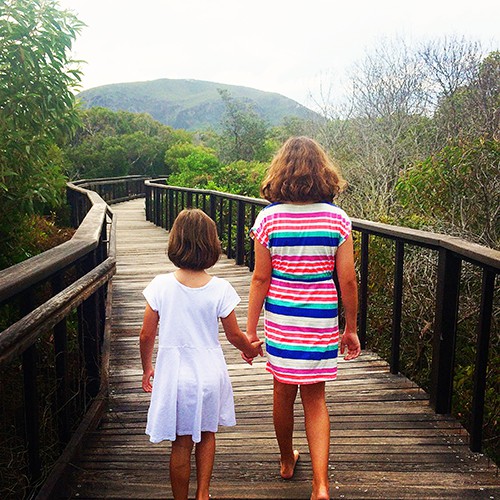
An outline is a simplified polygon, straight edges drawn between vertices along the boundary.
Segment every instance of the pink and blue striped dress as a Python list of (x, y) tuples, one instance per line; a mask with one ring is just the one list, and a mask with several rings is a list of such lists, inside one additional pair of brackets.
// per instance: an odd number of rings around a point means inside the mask
[(337, 374), (337, 361), (339, 337), (338, 318), (338, 297), (332, 274), (335, 267), (335, 257), (337, 249), (347, 238), (351, 231), (351, 221), (343, 210), (333, 204), (327, 202), (307, 204), (275, 203), (267, 206), (258, 214), (250, 234), (270, 251), (272, 262), (272, 278), (264, 306), (264, 324), (267, 359), (266, 369), (280, 382), (291, 384), (310, 384), (335, 379)]

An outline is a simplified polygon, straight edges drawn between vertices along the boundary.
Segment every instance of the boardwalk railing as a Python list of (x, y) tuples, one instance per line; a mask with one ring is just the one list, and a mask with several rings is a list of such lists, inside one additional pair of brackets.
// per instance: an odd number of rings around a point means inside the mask
[[(395, 263), (393, 271), (393, 300), (392, 311), (387, 313), (392, 315), (392, 331), (390, 363), (391, 372), (397, 374), (400, 370), (401, 330), (403, 295), (403, 277), (405, 248), (412, 246), (428, 248), (437, 253), (438, 263), (435, 299), (434, 333), (430, 389), (430, 400), (437, 414), (451, 413), (453, 393), (454, 368), (462, 262), (468, 262), (482, 271), (482, 287), (476, 335), (471, 334), (471, 340), (477, 344), (474, 371), (474, 386), (470, 426), (470, 447), (472, 451), (481, 451), (482, 447), (486, 381), (486, 377), (496, 275), (500, 272), (500, 252), (450, 236), (361, 220), (353, 218), (353, 228), (361, 237), (360, 270), (360, 296), (359, 331), (363, 349), (366, 345), (369, 302), (369, 286), (370, 236), (376, 236), (395, 242)], [(254, 263), (253, 246), (247, 235), (251, 224), (259, 210), (268, 203), (264, 200), (213, 191), (167, 186), (164, 179), (146, 181), (146, 215), (149, 220), (168, 230), (180, 210), (187, 207), (201, 208), (215, 220), (227, 255), (241, 265), (246, 265), (252, 270)]]
[[(76, 229), (72, 239), (43, 253), (0, 272), (0, 311), (3, 330), (0, 334), (0, 394), (2, 413), (0, 442), (2, 459), (0, 464), (2, 497), (9, 490), (15, 499), (33, 495), (50, 470), (61, 469), (78, 448), (84, 432), (99, 419), (104, 407), (108, 383), (108, 319), (110, 315), (111, 279), (115, 271), (115, 222), (112, 211), (106, 202), (144, 196), (144, 177), (105, 179), (68, 183), (68, 199), (72, 209), (72, 220)], [(42, 490), (50, 491), (52, 485), (49, 477)]]

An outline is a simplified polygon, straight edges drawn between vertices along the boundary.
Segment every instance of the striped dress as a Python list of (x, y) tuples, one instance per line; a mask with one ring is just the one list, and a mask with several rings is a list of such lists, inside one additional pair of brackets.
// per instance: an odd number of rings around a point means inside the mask
[(266, 368), (280, 382), (291, 384), (309, 384), (335, 379), (337, 374), (337, 360), (339, 336), (338, 319), (338, 297), (332, 275), (335, 265), (335, 255), (338, 248), (350, 234), (351, 222), (345, 212), (337, 206), (327, 202), (307, 204), (275, 203), (264, 208), (257, 217), (250, 234), (270, 251), (272, 262), (272, 275), (269, 289), (264, 305), (264, 326), (266, 343), (267, 363)]

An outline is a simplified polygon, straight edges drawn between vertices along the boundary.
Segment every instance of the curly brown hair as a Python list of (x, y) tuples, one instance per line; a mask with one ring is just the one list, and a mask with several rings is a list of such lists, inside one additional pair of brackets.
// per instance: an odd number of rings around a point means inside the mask
[(184, 209), (178, 215), (175, 220), (170, 232), (167, 252), (169, 258), (174, 265), (182, 269), (199, 270), (207, 269), (213, 266), (218, 260), (221, 254), (221, 244), (217, 232), (216, 224), (209, 216), (199, 209)]
[(311, 138), (301, 136), (289, 138), (283, 145), (272, 160), (266, 176), (261, 186), (261, 195), (270, 202), (309, 202), (332, 201), (338, 193), (344, 189), (347, 183), (343, 178), (339, 170), (321, 146)]

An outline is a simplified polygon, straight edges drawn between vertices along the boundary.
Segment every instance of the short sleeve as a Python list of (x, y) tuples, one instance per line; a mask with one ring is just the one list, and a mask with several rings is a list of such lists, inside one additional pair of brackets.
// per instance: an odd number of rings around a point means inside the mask
[(158, 312), (160, 308), (160, 299), (161, 295), (158, 293), (160, 288), (159, 284), (159, 280), (160, 276), (157, 276), (152, 280), (142, 292), (145, 298), (149, 305), (154, 311)]
[(219, 306), (218, 317), (222, 318), (226, 318), (235, 308), (241, 300), (235, 289), (233, 287), (227, 280), (223, 280), (225, 285), (221, 300)]
[(253, 225), (249, 232), (250, 237), (258, 241), (265, 247), (267, 248), (269, 247), (269, 243), (268, 224), (266, 224), (266, 210), (265, 208), (259, 212)]
[(352, 229), (352, 223), (350, 219), (344, 211), (340, 209), (340, 214), (338, 222), (338, 226), (340, 237), (339, 242), (339, 246), (348, 238), (351, 233)]

